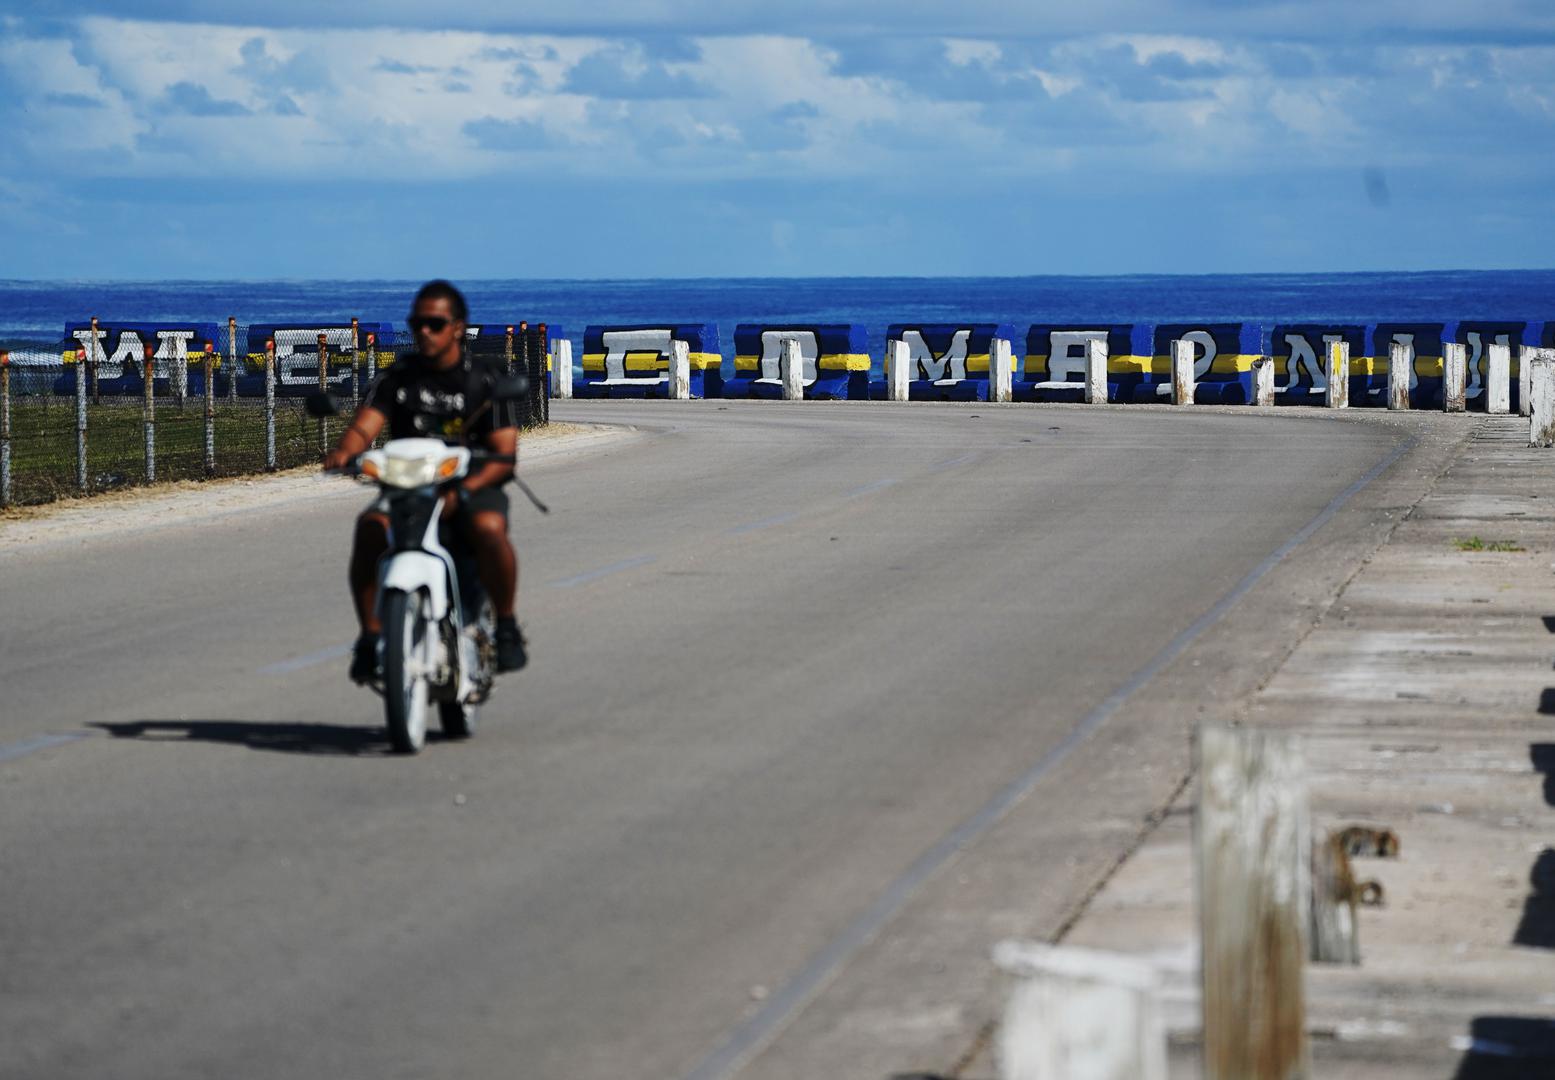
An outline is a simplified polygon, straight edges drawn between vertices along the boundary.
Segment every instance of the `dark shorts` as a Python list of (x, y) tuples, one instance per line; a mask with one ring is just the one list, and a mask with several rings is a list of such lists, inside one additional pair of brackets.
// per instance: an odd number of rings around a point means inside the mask
[[(505, 485), (483, 487), (471, 492), (465, 506), (451, 521), (462, 525), (465, 515), (477, 512), (496, 512), (503, 516), (504, 521), (508, 521), (510, 505), (509, 498), (503, 489)], [(387, 515), (387, 501), (385, 496), (381, 494), (363, 511), (363, 514)]]

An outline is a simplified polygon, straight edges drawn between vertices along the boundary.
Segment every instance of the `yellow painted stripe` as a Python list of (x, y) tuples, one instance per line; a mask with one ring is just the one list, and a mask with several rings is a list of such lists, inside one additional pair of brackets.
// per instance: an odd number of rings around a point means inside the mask
[[(1129, 355), (1110, 355), (1108, 362), (1108, 373), (1130, 374), (1149, 373), (1152, 369), (1151, 357)], [(1050, 354), (1027, 354), (1025, 358), (1024, 371), (1029, 376), (1042, 376), (1047, 374)]]
[[(665, 371), (668, 367), (668, 358), (660, 353), (645, 352), (628, 352), (625, 357), (625, 368), (628, 372)], [(721, 367), (722, 354), (699, 352), (689, 354), (689, 367), (694, 370), (704, 370)], [(605, 372), (605, 353), (585, 353), (582, 358), (583, 371), (588, 372)]]
[[(818, 358), (817, 366), (819, 370), (830, 371), (844, 370), (849, 371), (869, 371), (871, 366), (871, 357), (867, 354), (823, 354)], [(735, 360), (736, 371), (756, 372), (760, 369), (761, 357), (757, 355), (736, 355)]]

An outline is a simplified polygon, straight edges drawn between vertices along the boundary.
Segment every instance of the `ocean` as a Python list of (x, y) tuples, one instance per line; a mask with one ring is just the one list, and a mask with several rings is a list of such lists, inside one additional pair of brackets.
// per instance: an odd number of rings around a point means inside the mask
[[(470, 302), (472, 322), (503, 324), (522, 320), (562, 327), (578, 356), (586, 324), (716, 323), (726, 359), (731, 357), (736, 323), (856, 323), (866, 326), (877, 365), (889, 323), (989, 322), (1014, 324), (1019, 333), (1030, 323), (1303, 322), (1447, 321), (1461, 319), (1555, 320), (1555, 270), (1382, 273), (1053, 276), (1006, 278), (843, 278), (595, 280), (475, 280), (458, 282)], [(350, 320), (401, 322), (419, 282), (364, 280), (356, 281), (170, 281), (164, 282), (0, 281), (0, 346), (48, 348), (62, 341), (64, 324), (96, 316), (106, 322), (191, 321), (257, 323)]]

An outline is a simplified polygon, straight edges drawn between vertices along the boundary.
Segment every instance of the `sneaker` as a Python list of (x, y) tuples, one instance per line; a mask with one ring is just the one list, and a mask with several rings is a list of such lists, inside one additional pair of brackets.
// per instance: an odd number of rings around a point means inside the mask
[(526, 641), (517, 624), (510, 620), (501, 620), (496, 629), (497, 658), (497, 672), (502, 673), (516, 671), (527, 665)]
[(379, 653), (379, 634), (363, 632), (359, 637), (353, 648), (349, 676), (355, 683), (362, 684), (381, 679), (382, 674)]

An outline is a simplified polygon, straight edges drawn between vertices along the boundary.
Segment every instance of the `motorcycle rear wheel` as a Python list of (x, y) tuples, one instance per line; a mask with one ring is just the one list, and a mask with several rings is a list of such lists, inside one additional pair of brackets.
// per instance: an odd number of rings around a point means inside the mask
[[(474, 735), (481, 705), (472, 702), (442, 701), (437, 704), (442, 732), (450, 740), (468, 739)], [(493, 647), (494, 627), (495, 623), (494, 610), (489, 598), (482, 597), (476, 623), (485, 638), (480, 659), (481, 669), (479, 677), (489, 682), (491, 657), (487, 655)]]
[(390, 743), (396, 753), (415, 754), (425, 745), (429, 701), (428, 672), (431, 666), (431, 654), (435, 637), (431, 621), (425, 614), (425, 599), (421, 592), (408, 593), (395, 589), (384, 594), (382, 623), (384, 645), (383, 668), (385, 712)]

